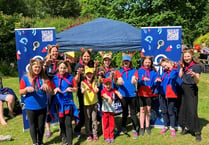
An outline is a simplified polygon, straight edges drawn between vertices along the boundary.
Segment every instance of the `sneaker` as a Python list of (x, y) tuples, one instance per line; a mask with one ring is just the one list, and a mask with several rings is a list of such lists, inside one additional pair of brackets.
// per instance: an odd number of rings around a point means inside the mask
[(160, 134), (165, 134), (163, 133), (167, 132), (168, 128), (167, 127), (163, 127), (165, 128), (161, 129)]
[(46, 138), (50, 138), (51, 136), (51, 132), (48, 130), (47, 129), (45, 136)]
[(114, 138), (110, 138), (112, 139), (109, 139), (110, 143), (111, 143), (115, 142)]
[(110, 140), (111, 139), (105, 139), (106, 144), (107, 143), (111, 143)]
[(87, 139), (88, 142), (91, 142), (92, 141), (92, 137), (90, 136), (88, 136)]
[(201, 135), (201, 133), (199, 132), (195, 132), (196, 141), (199, 142), (202, 140)]
[(146, 127), (146, 129), (145, 129), (147, 134), (150, 135), (151, 134), (151, 130), (150, 127)]
[(139, 135), (143, 136), (144, 134), (144, 128), (140, 128), (139, 133)]
[(81, 138), (81, 133), (79, 132), (75, 132), (75, 136), (79, 139)]
[(132, 131), (133, 135), (133, 139), (137, 139), (138, 138), (138, 134), (136, 130), (134, 130)]
[(42, 142), (38, 142), (38, 145), (44, 145), (44, 143)]
[(126, 134), (127, 132), (127, 131), (123, 126), (120, 131), (120, 135)]
[(189, 133), (189, 130), (185, 128), (184, 128), (181, 133), (183, 135), (185, 135)]
[(171, 135), (170, 136), (172, 137), (176, 137), (176, 132), (173, 128), (171, 131)]
[(98, 136), (96, 135), (95, 134), (93, 138), (95, 142), (98, 140)]

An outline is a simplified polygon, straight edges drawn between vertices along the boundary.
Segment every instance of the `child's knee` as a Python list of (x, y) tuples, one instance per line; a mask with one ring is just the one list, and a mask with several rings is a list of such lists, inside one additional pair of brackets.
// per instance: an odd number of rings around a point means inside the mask
[(10, 103), (14, 102), (14, 96), (10, 94), (7, 95), (5, 100)]
[(146, 111), (145, 107), (140, 107), (140, 113), (145, 113), (145, 109)]

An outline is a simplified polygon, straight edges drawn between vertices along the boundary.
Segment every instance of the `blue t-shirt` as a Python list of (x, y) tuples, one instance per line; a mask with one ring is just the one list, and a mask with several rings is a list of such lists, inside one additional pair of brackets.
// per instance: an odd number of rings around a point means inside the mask
[[(35, 92), (28, 93), (25, 95), (24, 100), (25, 105), (25, 109), (30, 110), (38, 110), (43, 109), (47, 107), (47, 96), (46, 92), (39, 88), (38, 84), (36, 83), (37, 90), (33, 91)], [(32, 86), (28, 78), (28, 76), (23, 76), (22, 78), (25, 83), (25, 87), (27, 87)], [(41, 78), (38, 78), (38, 81), (41, 87), (43, 84), (43, 82)]]
[(118, 90), (122, 95), (124, 98), (127, 97), (136, 97), (136, 88), (135, 84), (133, 84), (131, 83), (132, 77), (132, 75), (133, 77), (136, 71), (137, 70), (133, 68), (131, 69), (126, 71), (122, 68), (118, 70), (120, 71), (119, 72), (121, 73), (124, 83), (123, 85), (119, 85)]

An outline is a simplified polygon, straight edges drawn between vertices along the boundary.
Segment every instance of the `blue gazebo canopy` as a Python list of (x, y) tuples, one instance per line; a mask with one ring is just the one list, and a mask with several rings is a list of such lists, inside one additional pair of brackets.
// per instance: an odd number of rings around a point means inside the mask
[(60, 46), (59, 51), (63, 52), (66, 51), (80, 51), (80, 48), (84, 47), (85, 48), (91, 48), (95, 51), (125, 51), (140, 50), (141, 48), (141, 30), (132, 26), (132, 25), (128, 24), (124, 22), (114, 20), (103, 18), (99, 18), (94, 20), (78, 26), (72, 28), (64, 31), (57, 34), (56, 39), (57, 37), (57, 42)]

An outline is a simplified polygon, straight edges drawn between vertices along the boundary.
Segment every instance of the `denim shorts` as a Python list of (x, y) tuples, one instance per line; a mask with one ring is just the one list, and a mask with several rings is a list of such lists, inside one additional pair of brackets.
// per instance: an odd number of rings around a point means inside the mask
[(3, 95), (5, 94), (0, 94), (0, 99), (1, 101), (5, 101), (6, 97), (8, 94)]

